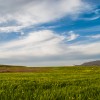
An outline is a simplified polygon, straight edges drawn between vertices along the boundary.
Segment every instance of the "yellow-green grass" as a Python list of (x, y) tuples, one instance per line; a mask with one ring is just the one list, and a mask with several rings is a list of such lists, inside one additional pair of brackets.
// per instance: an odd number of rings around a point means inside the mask
[[(75, 67), (62, 67), (36, 68), (37, 69), (32, 68), (32, 70), (36, 70), (37, 71), (27, 72), (20, 72), (19, 70), (19, 73), (15, 71), (14, 72), (14, 67), (13, 69), (13, 73), (8, 72), (6, 73), (0, 73), (0, 100), (100, 100), (100, 67), (95, 67), (97, 66), (91, 67), (87, 67), (77, 66)], [(20, 68), (19, 69), (20, 71)], [(24, 68), (23, 69), (24, 71)], [(28, 68), (27, 69), (28, 71)]]

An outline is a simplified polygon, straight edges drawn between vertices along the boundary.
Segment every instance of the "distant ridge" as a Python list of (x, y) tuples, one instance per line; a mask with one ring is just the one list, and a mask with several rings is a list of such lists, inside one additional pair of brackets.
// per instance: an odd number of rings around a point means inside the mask
[(25, 67), (27, 66), (22, 66), (10, 65), (0, 65), (0, 67)]
[(82, 64), (82, 66), (100, 66), (100, 60), (96, 60), (96, 61), (87, 62)]

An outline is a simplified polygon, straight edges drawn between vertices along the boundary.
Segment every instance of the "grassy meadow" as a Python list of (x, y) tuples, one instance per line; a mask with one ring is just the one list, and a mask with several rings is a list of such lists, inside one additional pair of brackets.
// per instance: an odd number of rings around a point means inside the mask
[(100, 67), (87, 67), (78, 66), (74, 67), (52, 67), (44, 68), (46, 67), (40, 68), (35, 68), (17, 67), (0, 67), (0, 100), (100, 100)]

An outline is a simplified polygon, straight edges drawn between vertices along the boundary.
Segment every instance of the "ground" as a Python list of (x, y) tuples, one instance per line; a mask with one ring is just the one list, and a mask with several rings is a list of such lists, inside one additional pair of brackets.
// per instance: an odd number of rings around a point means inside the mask
[(46, 67), (39, 68), (21, 67), (0, 67), (0, 100), (100, 100), (100, 67), (98, 66), (99, 67), (94, 66), (94, 67), (75, 66), (73, 67), (50, 67), (46, 68)]

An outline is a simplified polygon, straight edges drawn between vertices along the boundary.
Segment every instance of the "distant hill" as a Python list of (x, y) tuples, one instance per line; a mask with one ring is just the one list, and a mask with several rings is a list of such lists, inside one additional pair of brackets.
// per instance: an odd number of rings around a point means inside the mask
[(83, 63), (82, 66), (100, 66), (100, 60), (96, 60), (98, 61), (94, 61)]
[(27, 66), (22, 66), (10, 65), (0, 65), (0, 67), (25, 67)]

